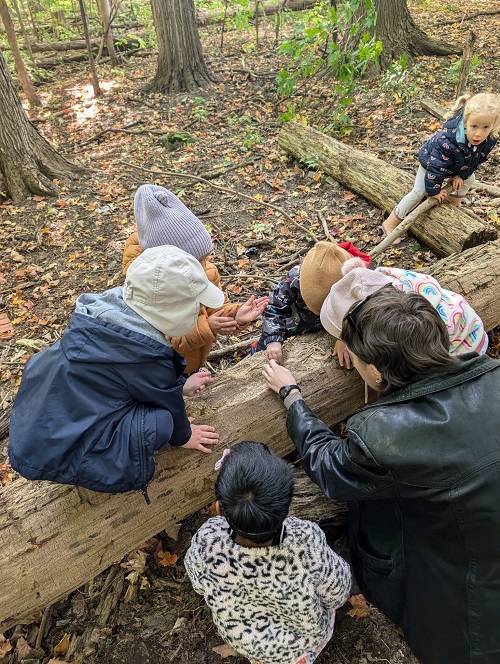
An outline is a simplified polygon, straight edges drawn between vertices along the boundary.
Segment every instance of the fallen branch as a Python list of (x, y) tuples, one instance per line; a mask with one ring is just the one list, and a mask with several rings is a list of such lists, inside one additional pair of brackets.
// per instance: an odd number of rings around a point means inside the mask
[(145, 121), (141, 119), (139, 119), (122, 127), (109, 127), (102, 130), (85, 141), (76, 144), (76, 147), (82, 147), (91, 143), (97, 140), (107, 133), (114, 132), (119, 132), (132, 133), (127, 131), (128, 128), (135, 126), (144, 122)]
[(479, 16), (486, 15), (494, 15), (500, 13), (500, 9), (492, 9), (490, 10), (482, 10), (475, 12), (471, 14), (465, 14), (460, 18), (444, 20), (445, 21), (441, 20), (438, 22), (424, 26), (424, 30), (435, 27), (439, 27), (447, 25), (451, 25), (457, 23), (461, 24), (469, 21)]
[(226, 173), (241, 168), (248, 166), (261, 159), (262, 159), (263, 155), (256, 155), (251, 158), (239, 163), (233, 165), (228, 167), (222, 167), (218, 170), (200, 174), (199, 178), (200, 177), (205, 180), (209, 180), (218, 178), (222, 176)]
[[(430, 197), (417, 206), (413, 211), (408, 214), (404, 220), (400, 222), (396, 228), (368, 253), (369, 256), (374, 257), (380, 254), (390, 246), (402, 235), (410, 228), (419, 216), (439, 203), (434, 198)], [(451, 191), (451, 187), (446, 187), (445, 191)]]
[(235, 343), (217, 350), (211, 351), (208, 357), (208, 360), (214, 361), (226, 356), (231, 355), (239, 351), (248, 349), (254, 342), (259, 340), (260, 337), (256, 336), (237, 343)]
[(293, 225), (299, 228), (313, 239), (314, 242), (319, 242), (313, 232), (307, 229), (301, 224), (293, 219), (283, 208), (276, 206), (271, 203), (262, 201), (258, 201), (254, 198), (229, 188), (216, 185), (209, 181), (199, 176), (171, 171), (170, 170), (164, 171), (148, 169), (135, 164), (123, 161), (118, 161), (120, 164), (157, 175), (167, 175), (171, 177), (180, 177), (189, 179), (209, 185), (213, 189), (232, 195), (232, 196), (242, 198), (260, 206), (273, 209), (279, 213), (289, 221)]
[(474, 53), (474, 46), (477, 38), (475, 34), (472, 30), (469, 30), (467, 40), (463, 52), (461, 60), (461, 64), (457, 86), (455, 94), (457, 98), (464, 94), (466, 90), (468, 77), (469, 77), (470, 69)]

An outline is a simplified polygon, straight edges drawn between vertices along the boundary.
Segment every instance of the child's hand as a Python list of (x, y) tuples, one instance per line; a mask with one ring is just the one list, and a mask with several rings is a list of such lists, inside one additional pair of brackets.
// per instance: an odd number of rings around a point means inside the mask
[(266, 296), (256, 298), (253, 294), (246, 303), (244, 303), (239, 309), (236, 314), (235, 319), (239, 326), (244, 326), (258, 318), (268, 305), (270, 299)]
[(183, 396), (191, 397), (196, 395), (200, 393), (204, 388), (207, 383), (213, 382), (213, 379), (210, 373), (206, 370), (201, 370), (188, 377), (183, 386)]
[(275, 360), (270, 360), (269, 364), (265, 364), (263, 370), (263, 374), (267, 384), (270, 389), (278, 393), (280, 388), (286, 385), (292, 385), (297, 383), (292, 373), (284, 367), (279, 365)]
[(238, 330), (238, 325), (235, 319), (230, 317), (222, 316), (223, 310), (218, 311), (207, 318), (208, 326), (209, 324), (210, 329), (214, 335), (228, 335), (233, 334)]
[[(211, 453), (211, 450), (203, 446), (205, 445), (212, 445), (217, 443), (219, 439), (219, 435), (212, 426), (204, 425), (197, 425), (191, 424), (191, 429), (192, 433), (190, 439), (183, 445), (180, 447), (187, 449), (199, 450), (205, 453)], [(188, 419), (192, 424), (193, 417)]]
[(273, 342), (266, 346), (266, 350), (268, 361), (275, 360), (279, 365), (283, 365), (283, 359), (282, 344), (279, 342)]
[(464, 183), (464, 181), (460, 176), (456, 175), (452, 177), (452, 186), (453, 190), (457, 191), (461, 188)]
[(344, 342), (337, 338), (332, 355), (338, 357), (339, 364), (342, 368), (345, 364), (346, 369), (352, 369), (352, 360), (348, 351), (347, 346)]
[(442, 190), (439, 193), (432, 197), (440, 204), (446, 200), (447, 199), (447, 195), (446, 191)]

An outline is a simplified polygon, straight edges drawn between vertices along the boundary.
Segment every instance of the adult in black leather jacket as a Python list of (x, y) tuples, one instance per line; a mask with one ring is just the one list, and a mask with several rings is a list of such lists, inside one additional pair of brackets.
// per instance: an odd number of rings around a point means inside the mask
[[(304, 469), (330, 498), (349, 501), (349, 536), (354, 573), (365, 596), (402, 628), (411, 647), (423, 664), (499, 664), (500, 653), (500, 361), (471, 353), (458, 359), (446, 358), (447, 339), (438, 315), (420, 295), (399, 293), (394, 289), (382, 289), (373, 296), (355, 305), (344, 319), (342, 333), (356, 368), (369, 385), (386, 393), (383, 397), (349, 418), (347, 439), (336, 437), (308, 407), (294, 388), (286, 399), (288, 431), (300, 455)], [(296, 382), (288, 370), (272, 362), (263, 369), (269, 386), (275, 390)]]

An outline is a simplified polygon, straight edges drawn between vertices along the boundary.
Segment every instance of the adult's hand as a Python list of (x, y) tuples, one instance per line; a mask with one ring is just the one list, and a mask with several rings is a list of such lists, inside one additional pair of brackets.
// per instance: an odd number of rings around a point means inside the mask
[(332, 355), (337, 356), (340, 366), (343, 367), (345, 366), (347, 369), (351, 369), (353, 365), (352, 360), (346, 345), (342, 340), (338, 339), (337, 338)]
[(214, 335), (227, 335), (234, 334), (238, 329), (238, 325), (234, 318), (222, 316), (223, 310), (218, 311), (207, 318), (208, 324), (211, 330)]
[(213, 451), (204, 445), (215, 445), (219, 440), (219, 435), (215, 430), (215, 428), (207, 425), (198, 425), (192, 424), (193, 418), (189, 418), (192, 433), (190, 438), (181, 448), (197, 450), (206, 453), (210, 453)]
[(266, 352), (268, 361), (275, 360), (279, 365), (283, 365), (283, 357), (282, 344), (279, 342), (273, 342), (268, 344), (266, 348)]
[(188, 377), (183, 386), (183, 396), (191, 397), (196, 395), (200, 393), (204, 388), (206, 384), (215, 381), (208, 370), (203, 369), (195, 373)]
[(268, 296), (264, 296), (257, 298), (253, 294), (239, 309), (236, 314), (235, 319), (239, 326), (243, 326), (248, 324), (258, 318), (268, 306), (269, 300)]
[(269, 388), (277, 393), (278, 393), (280, 388), (286, 385), (296, 384), (296, 381), (292, 373), (284, 367), (279, 365), (275, 360), (270, 360), (269, 364), (265, 364), (262, 372)]

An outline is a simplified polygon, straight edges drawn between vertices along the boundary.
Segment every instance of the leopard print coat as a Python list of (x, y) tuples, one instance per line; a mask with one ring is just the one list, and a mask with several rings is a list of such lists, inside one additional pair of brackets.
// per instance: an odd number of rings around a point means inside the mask
[(351, 586), (351, 575), (349, 565), (330, 549), (320, 528), (312, 522), (290, 517), (285, 520), (285, 535), (281, 544), (275, 546), (248, 548), (234, 542), (228, 522), (222, 516), (208, 519), (195, 535), (185, 557), (185, 566), (195, 591), (203, 595), (211, 611), (214, 622), (222, 638), (242, 655), (265, 664), (281, 664), (295, 662), (305, 653), (314, 649), (327, 635), (331, 610), (340, 607), (348, 598)]

